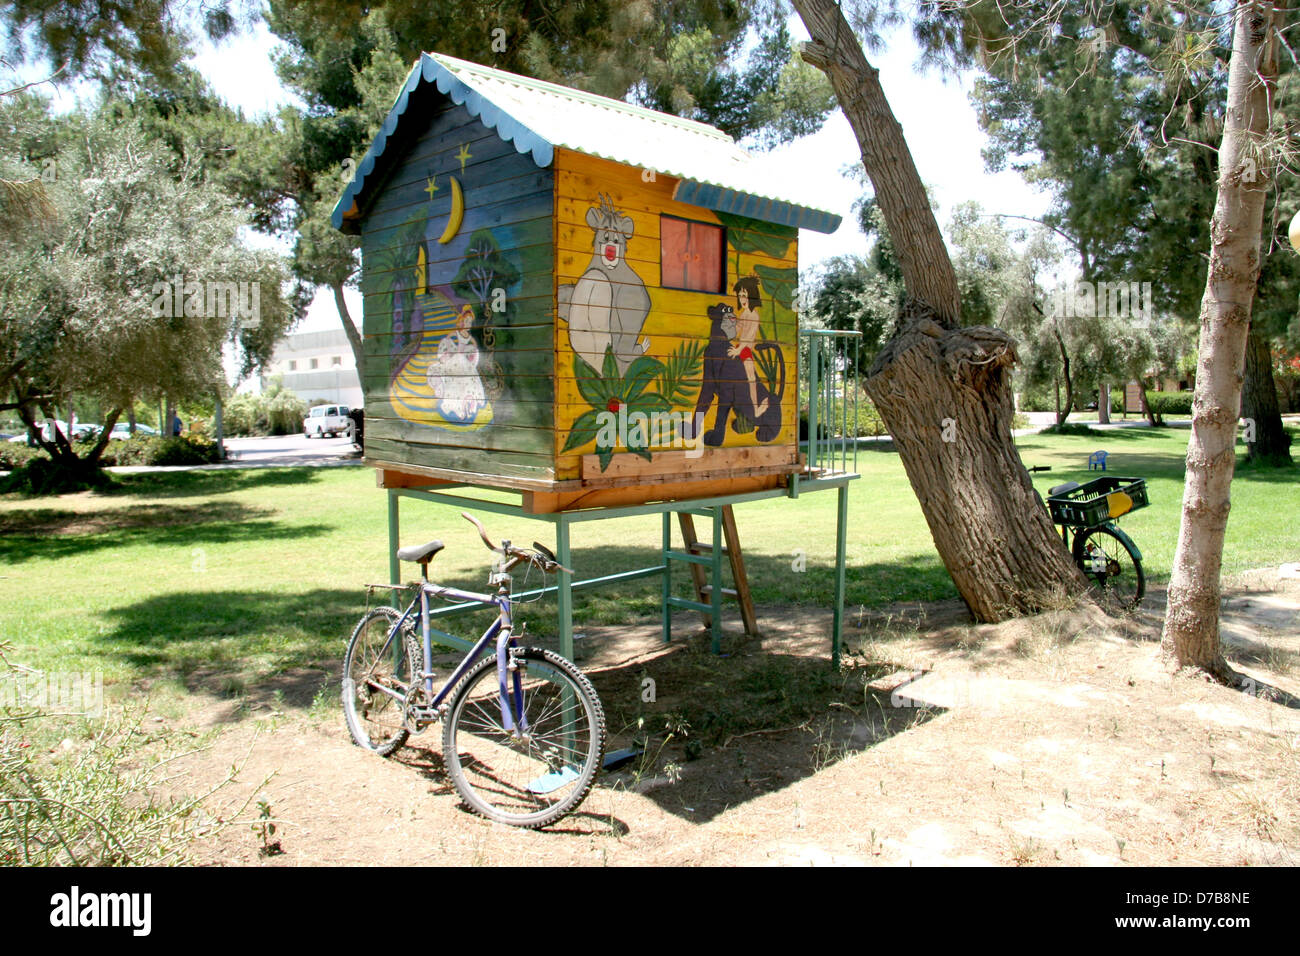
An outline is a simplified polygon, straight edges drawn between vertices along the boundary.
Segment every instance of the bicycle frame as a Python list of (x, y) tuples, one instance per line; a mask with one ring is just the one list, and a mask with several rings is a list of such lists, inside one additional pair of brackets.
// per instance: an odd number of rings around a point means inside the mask
[[(390, 630), (379, 657), (388, 652), (408, 620), (412, 619), (418, 605), (421, 624), (423, 658), (421, 676), (425, 692), (430, 701), (426, 711), (429, 717), (437, 713), (461, 679), (479, 659), (490, 642), (495, 641), (503, 727), (513, 733), (528, 733), (527, 719), (524, 713), (521, 676), (510, 660), (509, 649), (515, 646), (510, 596), (504, 581), (494, 595), (435, 585), (423, 581), (418, 598), (413, 600)], [(431, 596), (464, 602), (471, 602), (497, 607), (498, 615), (452, 673), (440, 691), (434, 696), (433, 681), (429, 600)], [(372, 684), (372, 689), (382, 691), (405, 706), (405, 699), (389, 688)]]

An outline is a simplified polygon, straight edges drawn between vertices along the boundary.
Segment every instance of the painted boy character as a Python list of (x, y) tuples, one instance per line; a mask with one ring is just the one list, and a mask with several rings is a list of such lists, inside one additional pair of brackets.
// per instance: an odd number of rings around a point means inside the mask
[(760, 317), (757, 309), (761, 307), (761, 298), (758, 279), (754, 276), (744, 276), (737, 280), (733, 288), (737, 298), (737, 305), (735, 317), (736, 344), (728, 349), (728, 357), (741, 359), (746, 376), (750, 395), (750, 402), (755, 418), (761, 418), (767, 411), (769, 402), (766, 397), (760, 405), (757, 396), (757, 382), (753, 352), (760, 329)]

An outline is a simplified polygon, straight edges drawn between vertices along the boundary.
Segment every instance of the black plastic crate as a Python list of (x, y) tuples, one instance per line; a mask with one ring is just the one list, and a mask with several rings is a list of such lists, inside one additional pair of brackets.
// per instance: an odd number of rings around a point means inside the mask
[(1148, 506), (1148, 499), (1145, 479), (1126, 477), (1101, 477), (1082, 484), (1078, 487), (1057, 495), (1050, 496), (1047, 500), (1052, 519), (1055, 523), (1073, 526), (1088, 527), (1099, 525), (1110, 519), (1110, 508), (1107, 496), (1114, 492), (1123, 492), (1132, 499), (1132, 511)]

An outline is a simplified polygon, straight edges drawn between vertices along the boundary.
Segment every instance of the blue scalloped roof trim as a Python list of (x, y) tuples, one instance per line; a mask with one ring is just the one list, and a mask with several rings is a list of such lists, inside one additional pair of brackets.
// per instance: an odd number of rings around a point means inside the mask
[(335, 228), (341, 229), (346, 215), (363, 191), (367, 177), (373, 172), (409, 105), (411, 95), (425, 82), (434, 83), (439, 91), (449, 96), (455, 104), (465, 106), (471, 116), (477, 118), (504, 140), (513, 144), (520, 154), (530, 154), (538, 168), (548, 168), (554, 160), (554, 148), (552, 144), (458, 79), (448, 69), (426, 54), (421, 54), (421, 59), (410, 71), (393, 106), (332, 212), (331, 221)]
[(674, 199), (707, 208), (770, 222), (779, 223), (829, 234), (838, 228), (842, 220), (842, 216), (778, 200), (763, 197), (697, 180), (682, 179), (674, 191)]
[[(367, 178), (372, 174), (409, 106), (411, 95), (425, 83), (433, 83), (437, 89), (497, 133), (502, 140), (512, 143), (519, 154), (529, 154), (539, 168), (548, 168), (554, 160), (554, 145), (458, 78), (447, 68), (427, 54), (422, 54), (420, 60), (409, 73), (393, 106), (332, 212), (331, 221), (335, 228), (342, 229), (345, 217), (364, 190)], [(842, 220), (841, 216), (696, 180), (682, 179), (675, 190), (674, 199), (702, 207), (826, 233), (835, 232)]]

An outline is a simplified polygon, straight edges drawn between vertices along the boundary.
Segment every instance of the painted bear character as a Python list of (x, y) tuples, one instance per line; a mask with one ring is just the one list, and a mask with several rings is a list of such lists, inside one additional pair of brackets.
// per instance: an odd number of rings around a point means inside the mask
[(640, 335), (650, 307), (650, 297), (643, 281), (626, 261), (627, 245), (634, 231), (634, 222), (614, 207), (610, 197), (601, 194), (599, 205), (588, 208), (586, 221), (593, 231), (593, 257), (587, 269), (575, 284), (559, 286), (558, 295), (559, 316), (567, 322), (571, 348), (595, 370), (602, 371), (606, 349), (611, 348), (620, 375), (625, 374), (632, 361), (648, 349), (649, 341)]
[[(729, 303), (719, 302), (706, 310), (711, 322), (709, 341), (705, 349), (701, 388), (692, 420), (684, 425), (685, 439), (694, 438), (694, 430), (702, 425), (715, 400), (719, 404), (714, 426), (703, 435), (704, 444), (715, 447), (723, 444), (727, 423), (733, 410), (755, 424), (755, 439), (760, 442), (770, 442), (778, 436), (781, 428), (781, 407), (786, 377), (784, 354), (777, 343), (759, 342), (752, 347), (739, 348), (734, 343), (739, 337), (738, 315)], [(755, 382), (752, 390), (746, 374), (745, 362), (751, 360), (754, 352), (772, 351), (777, 360), (777, 388), (774, 394), (763, 382)], [(752, 355), (742, 358), (743, 351), (749, 351)]]

